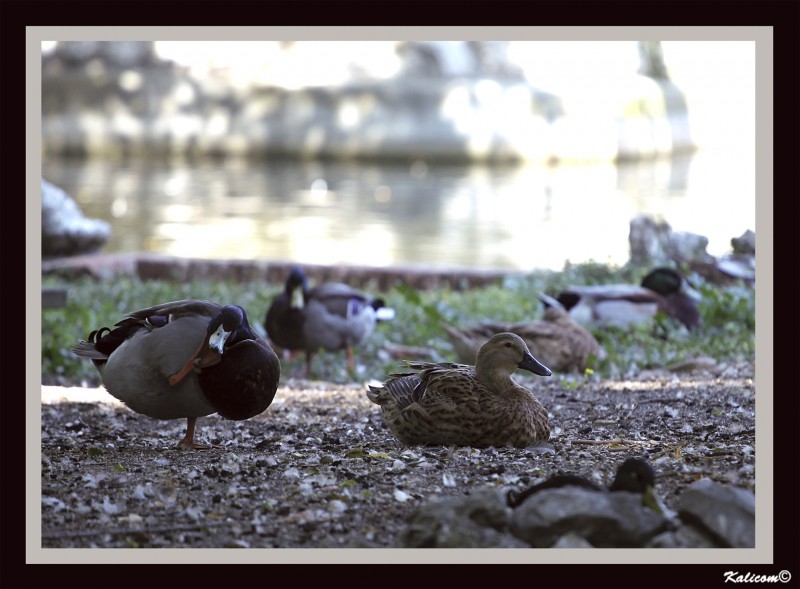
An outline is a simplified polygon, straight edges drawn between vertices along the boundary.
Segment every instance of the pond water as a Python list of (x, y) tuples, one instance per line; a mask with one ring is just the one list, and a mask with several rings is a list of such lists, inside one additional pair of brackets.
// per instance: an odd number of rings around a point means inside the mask
[(108, 253), (147, 251), (188, 257), (287, 260), (303, 263), (382, 266), (413, 265), (529, 270), (535, 268), (562, 269), (566, 261), (577, 263), (591, 260), (620, 265), (629, 260), (628, 235), (630, 218), (645, 213), (669, 222), (674, 230), (707, 235), (711, 254), (728, 252), (731, 238), (755, 227), (755, 170), (752, 152), (699, 152), (670, 160), (618, 165), (550, 166), (461, 166), (426, 163), (421, 160), (401, 165), (319, 162), (226, 160), (202, 162), (146, 160), (127, 162), (43, 158), (43, 177), (74, 196), (86, 215), (110, 221), (113, 235), (104, 250)]

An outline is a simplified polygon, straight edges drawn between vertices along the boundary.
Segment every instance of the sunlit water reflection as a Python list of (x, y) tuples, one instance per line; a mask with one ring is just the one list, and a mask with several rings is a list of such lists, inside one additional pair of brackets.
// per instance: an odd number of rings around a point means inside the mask
[(674, 230), (706, 234), (712, 255), (729, 251), (731, 238), (755, 227), (755, 183), (752, 153), (702, 153), (673, 160), (625, 165), (488, 167), (432, 165), (419, 161), (406, 165), (232, 161), (170, 164), (161, 160), (123, 164), (104, 161), (45, 160), (42, 176), (74, 196), (87, 216), (105, 219), (112, 224), (112, 238), (103, 251), (109, 253), (139, 251), (161, 252), (185, 257), (284, 260), (315, 264), (402, 265), (527, 269), (540, 268), (561, 269), (566, 261), (622, 264), (627, 262), (629, 221), (643, 212), (668, 221)]

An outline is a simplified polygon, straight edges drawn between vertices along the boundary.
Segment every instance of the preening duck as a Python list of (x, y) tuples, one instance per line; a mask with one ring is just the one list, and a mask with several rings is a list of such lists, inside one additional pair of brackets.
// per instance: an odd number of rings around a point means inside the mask
[(280, 375), (280, 362), (271, 347), (250, 326), (244, 309), (236, 305), (221, 305), (207, 301), (188, 299), (161, 304), (129, 313), (111, 329), (106, 327), (91, 332), (87, 341), (81, 341), (71, 349), (77, 356), (90, 358), (100, 374), (102, 383), (109, 393), (134, 411), (156, 419), (187, 418), (187, 431), (178, 446), (192, 448), (208, 447), (193, 441), (197, 417), (218, 413), (227, 419), (243, 420), (263, 412), (274, 399)]

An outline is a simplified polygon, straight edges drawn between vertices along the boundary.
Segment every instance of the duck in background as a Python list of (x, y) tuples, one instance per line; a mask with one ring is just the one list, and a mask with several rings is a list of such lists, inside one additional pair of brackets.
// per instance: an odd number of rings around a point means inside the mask
[(661, 267), (653, 270), (642, 279), (641, 286), (618, 284), (583, 286), (572, 286), (555, 297), (569, 312), (573, 319), (582, 325), (592, 328), (597, 327), (614, 326), (625, 327), (650, 320), (660, 311), (678, 320), (690, 331), (700, 327), (701, 319), (697, 306), (699, 294), (688, 286), (680, 273), (672, 268)]
[(409, 445), (419, 444), (469, 446), (477, 448), (511, 446), (522, 448), (547, 442), (550, 433), (548, 412), (530, 391), (513, 380), (511, 376), (516, 369), (520, 368), (541, 376), (551, 376), (551, 371), (534, 357), (521, 337), (512, 333), (501, 333), (492, 336), (479, 350), (475, 366), (451, 363), (406, 362), (406, 366), (420, 372), (393, 374), (380, 386), (368, 386), (367, 398), (381, 407), (384, 422), (400, 442)]
[(394, 309), (387, 307), (382, 299), (374, 298), (345, 284), (329, 282), (321, 284), (309, 289), (304, 271), (296, 265), (291, 270), (285, 284), (284, 290), (275, 296), (265, 316), (264, 326), (270, 340), (285, 350), (306, 352), (306, 375), (311, 376), (313, 355), (321, 349), (332, 351), (345, 350), (349, 369), (352, 374), (355, 369), (353, 347), (363, 342), (373, 331), (378, 321), (392, 320), (395, 314)]
[(509, 332), (519, 335), (525, 342), (533, 355), (554, 372), (571, 372), (584, 373), (592, 356), (596, 358), (601, 355), (600, 346), (592, 334), (574, 321), (561, 303), (548, 295), (541, 293), (540, 298), (545, 307), (543, 319), (534, 321), (514, 323), (483, 322), (472, 327), (460, 328), (444, 325), (444, 329), (448, 335), (461, 362), (474, 364), (479, 349), (496, 333)]
[(625, 460), (618, 468), (612, 484), (607, 488), (601, 486), (585, 477), (571, 474), (565, 474), (555, 475), (544, 481), (528, 488), (523, 491), (509, 490), (506, 495), (508, 506), (512, 508), (517, 507), (534, 494), (547, 489), (575, 486), (600, 492), (612, 492), (625, 491), (642, 495), (642, 505), (662, 515), (669, 517), (674, 516), (673, 512), (665, 506), (655, 488), (655, 472), (649, 462), (642, 458), (634, 457)]
[(272, 349), (250, 326), (244, 309), (236, 305), (221, 305), (207, 301), (187, 299), (162, 304), (129, 313), (111, 329), (106, 327), (91, 332), (87, 341), (82, 340), (71, 349), (77, 356), (91, 359), (100, 374), (102, 383), (109, 393), (134, 411), (156, 419), (187, 418), (186, 436), (177, 445), (187, 448), (209, 448), (194, 441), (196, 418), (214, 413), (233, 420), (247, 419), (264, 411), (274, 399), (280, 375), (280, 362)]
[(690, 261), (689, 266), (691, 270), (701, 276), (710, 283), (720, 286), (728, 286), (742, 284), (752, 288), (755, 284), (755, 256), (741, 255), (735, 254), (701, 261)]

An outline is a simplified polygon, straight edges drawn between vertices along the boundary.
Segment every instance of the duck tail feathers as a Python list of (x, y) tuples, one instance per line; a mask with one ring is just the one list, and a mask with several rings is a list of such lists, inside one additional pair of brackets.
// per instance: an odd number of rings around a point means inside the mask
[(383, 394), (385, 390), (383, 386), (368, 385), (366, 392), (367, 398), (372, 402), (376, 404), (381, 405), (388, 400), (387, 396)]
[(82, 340), (70, 349), (76, 356), (87, 358), (94, 360), (108, 360), (108, 355), (98, 350), (97, 349), (94, 343), (88, 342)]
[(392, 321), (395, 317), (395, 309), (388, 307), (381, 307), (376, 310), (376, 319), (379, 321)]
[(380, 298), (376, 298), (370, 303), (375, 312), (375, 316), (378, 321), (392, 321), (395, 317), (395, 311), (393, 308), (385, 306), (384, 300)]
[(564, 305), (558, 300), (553, 297), (546, 294), (542, 292), (539, 296), (540, 301), (547, 307), (553, 307), (559, 309), (565, 309)]

